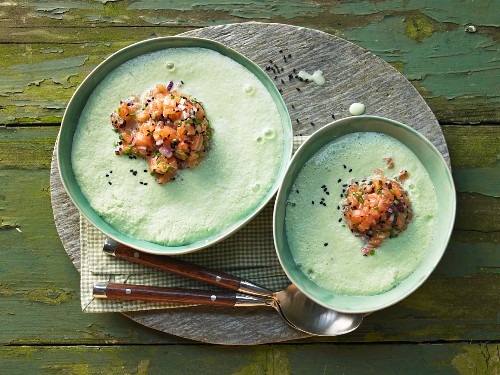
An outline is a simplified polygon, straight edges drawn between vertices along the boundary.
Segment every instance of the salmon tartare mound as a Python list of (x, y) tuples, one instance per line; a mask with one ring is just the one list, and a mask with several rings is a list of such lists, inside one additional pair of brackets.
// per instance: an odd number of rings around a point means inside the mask
[(167, 86), (160, 84), (150, 90), (141, 98), (135, 96), (120, 102), (120, 106), (110, 115), (112, 125), (119, 136), (115, 151), (116, 155), (125, 155), (131, 158), (142, 157), (148, 162), (150, 173), (155, 176), (157, 182), (161, 184), (174, 180), (179, 170), (186, 168), (192, 168), (199, 164), (208, 151), (213, 130), (210, 126), (202, 104), (194, 99), (173, 89), (174, 84), (172, 80)]
[(344, 198), (341, 203), (343, 216), (351, 232), (363, 236), (367, 244), (362, 250), (364, 256), (373, 255), (376, 247), (380, 246), (385, 239), (396, 237), (406, 229), (412, 217), (411, 204), (407, 194), (398, 181), (384, 177), (382, 171), (378, 170), (373, 178), (365, 178), (357, 182), (353, 181), (348, 186), (344, 194)]

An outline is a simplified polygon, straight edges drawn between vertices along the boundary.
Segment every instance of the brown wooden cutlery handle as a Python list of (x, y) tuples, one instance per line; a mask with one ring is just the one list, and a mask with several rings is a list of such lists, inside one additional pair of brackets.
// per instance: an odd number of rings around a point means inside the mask
[(93, 289), (93, 296), (96, 298), (120, 300), (129, 300), (150, 301), (180, 303), (189, 304), (219, 306), (273, 306), (274, 300), (227, 291), (211, 291), (191, 289), (173, 288), (139, 285), (112, 283), (104, 282), (102, 283), (95, 283)]
[(228, 289), (268, 298), (273, 296), (273, 292), (253, 283), (223, 272), (213, 270), (184, 261), (169, 256), (144, 253), (129, 247), (108, 238), (105, 242), (103, 250), (110, 255), (126, 260), (167, 271), (186, 277), (209, 283), (215, 285)]
[(115, 283), (98, 283), (94, 285), (93, 294), (95, 298), (105, 298), (119, 300), (130, 300), (151, 301), (193, 304), (216, 305), (223, 306), (235, 306), (237, 299), (236, 293), (232, 292), (216, 292), (201, 290), (159, 287), (142, 285), (121, 284)]

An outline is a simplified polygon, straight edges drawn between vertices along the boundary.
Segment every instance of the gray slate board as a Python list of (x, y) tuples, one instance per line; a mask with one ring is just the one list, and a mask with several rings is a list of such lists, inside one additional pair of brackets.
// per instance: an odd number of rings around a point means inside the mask
[[(385, 117), (407, 124), (425, 135), (441, 152), (449, 166), (449, 155), (443, 134), (433, 113), (413, 86), (392, 67), (371, 53), (347, 41), (325, 33), (305, 28), (279, 24), (250, 23), (244, 23), (209, 27), (181, 34), (215, 40), (236, 50), (251, 59), (266, 71), (282, 94), (292, 120), (295, 135), (308, 135), (334, 120), (350, 116), (349, 107), (354, 102), (364, 103), (367, 108), (365, 114)], [(143, 325), (171, 334), (203, 342), (233, 345), (249, 345), (283, 341), (307, 337), (283, 322), (275, 310), (268, 308), (222, 308), (189, 307), (167, 310), (126, 313), (129, 318)], [(80, 269), (79, 212), (67, 195), (60, 180), (55, 152), (51, 167), (51, 194), (56, 226), (64, 247), (77, 269)], [(299, 81), (295, 76), (301, 69), (311, 73), (320, 69), (327, 81), (324, 86)]]

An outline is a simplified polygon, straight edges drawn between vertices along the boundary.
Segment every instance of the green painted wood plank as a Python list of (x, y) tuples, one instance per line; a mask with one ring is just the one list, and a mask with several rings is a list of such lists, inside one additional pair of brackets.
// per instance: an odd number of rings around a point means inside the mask
[[(306, 3), (287, 0), (268, 2), (263, 0), (236, 4), (222, 0), (203, 2), (193, 0), (168, 2), (142, 0), (133, 2), (77, 0), (69, 2), (43, 2), (3, 3), (0, 19), (0, 66), (5, 66), (0, 77), (0, 124), (57, 123), (72, 92), (94, 66), (110, 53), (125, 45), (156, 35), (172, 35), (198, 27), (246, 21), (281, 22), (318, 29), (345, 38), (366, 48), (394, 66), (416, 86), (442, 123), (476, 124), (500, 121), (500, 99), (497, 80), (499, 72), (496, 55), (500, 44), (500, 35), (493, 15), (498, 13), (499, 3), (493, 0), (484, 0), (471, 3), (464, 0), (452, 5), (447, 3), (437, 5), (429, 0), (387, 1), (382, 5), (370, 1), (346, 2), (311, 1)], [(43, 60), (53, 65), (53, 71), (39, 70)], [(465, 25), (474, 23), (476, 33), (465, 32)], [(71, 62), (75, 64), (62, 70), (61, 64)], [(78, 60), (86, 57), (85, 63), (78, 65)]]
[(202, 2), (195, 0), (181, 0), (166, 2), (155, 0), (139, 0), (134, 2), (77, 0), (62, 2), (48, 2), (33, 0), (20, 3), (4, 2), (0, 22), (1, 26), (33, 26), (65, 24), (71, 22), (75, 24), (105, 24), (114, 25), (126, 22), (132, 25), (156, 24), (161, 23), (167, 24), (189, 22), (199, 25), (205, 25), (208, 21), (217, 22), (223, 19), (231, 21), (244, 20), (287, 20), (292, 22), (297, 19), (310, 19), (321, 24), (321, 19), (338, 22), (330, 24), (339, 24), (346, 28), (360, 27), (374, 19), (389, 16), (420, 13), (441, 23), (464, 25), (472, 23), (478, 26), (489, 27), (496, 27), (499, 21), (495, 16), (500, 10), (498, 2), (491, 0), (472, 2), (465, 0), (437, 4), (432, 0), (411, 0), (403, 2), (399, 0), (384, 1), (383, 4), (367, 0), (343, 2), (334, 2), (323, 0), (311, 0), (306, 3), (294, 0), (278, 0), (271, 2), (263, 0), (236, 3), (225, 0), (211, 0)]
[[(186, 341), (139, 326), (119, 314), (84, 315), (80, 310), (79, 293), (79, 276), (63, 249), (53, 223), (49, 190), (49, 170), (53, 144), (59, 127), (0, 128), (0, 248), (2, 255), (0, 259), (0, 342), (8, 345), (37, 344), (106, 344), (173, 343)], [(342, 337), (308, 339), (303, 342), (365, 342), (455, 340), (487, 340), (500, 336), (498, 320), (500, 285), (499, 260), (500, 224), (497, 220), (500, 208), (500, 199), (476, 193), (459, 193), (457, 219), (452, 239), (443, 259), (431, 277), (419, 290), (399, 304), (370, 316), (356, 332)], [(493, 162), (494, 148), (484, 146), (491, 145), (491, 136), (496, 130), (492, 127), (463, 127), (448, 126), (445, 131), (452, 157), (458, 167), (472, 168)], [(488, 149), (481, 152), (481, 158), (473, 158), (469, 154), (480, 145)], [(470, 141), (466, 142), (466, 134), (470, 134)]]
[(236, 375), (257, 374), (276, 375), (299, 374), (435, 374), (499, 374), (499, 344), (478, 344), (456, 343), (455, 344), (385, 345), (338, 345), (332, 344), (314, 345), (266, 345), (249, 348), (245, 347), (188, 346), (124, 346), (102, 347), (75, 346), (63, 347), (34, 347), (26, 346), (1, 348), (0, 353), (2, 367), (6, 373), (29, 373), (114, 374), (232, 374)]

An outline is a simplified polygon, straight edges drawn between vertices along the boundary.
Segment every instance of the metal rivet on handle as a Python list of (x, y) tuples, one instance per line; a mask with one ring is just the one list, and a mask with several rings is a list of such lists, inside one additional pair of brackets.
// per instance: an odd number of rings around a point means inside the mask
[(210, 297), (211, 301), (214, 301), (218, 298), (214, 295), (213, 295)]
[(216, 276), (216, 278), (215, 278), (217, 282), (220, 282), (221, 281), (221, 277), (220, 276)]
[(134, 252), (134, 258), (139, 258), (140, 254), (138, 252)]
[(125, 291), (126, 294), (129, 295), (132, 293), (131, 289), (127, 288)]

